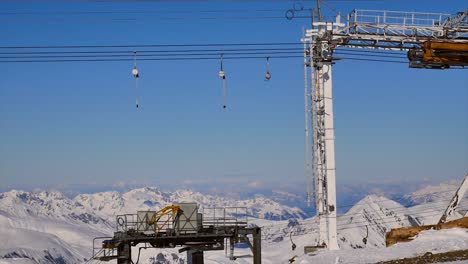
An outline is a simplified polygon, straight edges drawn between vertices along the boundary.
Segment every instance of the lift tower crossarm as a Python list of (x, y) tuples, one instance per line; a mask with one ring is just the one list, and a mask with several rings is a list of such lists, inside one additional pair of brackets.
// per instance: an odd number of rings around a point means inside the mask
[[(458, 42), (464, 42), (468, 41), (468, 11), (459, 12), (454, 18), (448, 14), (436, 13), (406, 12), (367, 10), (353, 10), (347, 17), (347, 24), (336, 28), (332, 35), (328, 36), (328, 41), (335, 46), (350, 47), (357, 47), (381, 49), (394, 50), (408, 50), (414, 48), (420, 48), (423, 43), (429, 40), (435, 41)], [(339, 23), (342, 18), (338, 16), (335, 23)], [(308, 30), (308, 34), (313, 34), (313, 30)], [(322, 24), (331, 22), (322, 22)]]

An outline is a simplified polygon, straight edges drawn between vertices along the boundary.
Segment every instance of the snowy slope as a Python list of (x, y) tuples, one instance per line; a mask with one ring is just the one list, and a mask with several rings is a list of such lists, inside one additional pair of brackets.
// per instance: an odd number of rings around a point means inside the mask
[[(385, 245), (385, 235), (390, 229), (400, 227), (413, 225), (409, 210), (396, 202), (388, 199), (382, 196), (370, 195), (361, 200), (346, 213), (338, 218), (338, 226), (339, 236), (338, 234), (340, 248), (380, 247)], [(367, 238), (367, 244), (364, 245), (363, 238)]]
[(298, 258), (297, 263), (305, 264), (308, 263), (341, 263), (354, 264), (375, 263), (381, 261), (390, 260), (400, 258), (420, 256), (427, 252), (438, 253), (457, 250), (468, 249), (468, 233), (466, 229), (448, 229), (446, 230), (430, 230), (421, 232), (413, 241), (405, 243), (400, 243), (390, 247), (359, 249), (344, 249), (336, 251), (324, 251), (320, 252), (314, 256), (303, 255)]
[[(465, 229), (434, 230), (424, 231), (411, 242), (397, 244), (391, 247), (344, 248), (334, 251), (321, 250), (313, 254), (307, 255), (303, 253), (303, 247), (309, 245), (314, 245), (315, 233), (307, 233), (295, 232), (303, 228), (288, 227), (288, 221), (281, 221), (283, 231), (288, 234), (283, 240), (273, 239), (266, 239), (262, 241), (262, 263), (267, 264), (289, 263), (289, 259), (296, 257), (295, 263), (305, 264), (320, 263), (330, 263), (363, 264), (422, 255), (427, 252), (440, 253), (468, 248), (468, 233)], [(149, 264), (161, 263), (172, 264), (180, 264), (185, 257), (185, 254), (178, 254), (176, 249), (164, 250), (156, 250), (150, 249), (142, 251), (141, 259), (140, 263)], [(234, 261), (229, 260), (224, 251), (211, 251), (205, 252), (205, 263), (218, 263), (243, 264), (252, 263), (252, 254), (249, 248), (236, 248), (234, 256), (238, 258)], [(266, 220), (257, 220), (258, 224), (270, 225), (281, 224)], [(292, 240), (297, 246), (293, 252), (291, 241), (289, 237), (289, 232), (293, 232)], [(312, 223), (308, 221), (299, 223), (305, 225)], [(137, 250), (132, 253), (136, 256)]]
[[(399, 258), (411, 257), (423, 254), (427, 252), (438, 253), (468, 248), (468, 230), (457, 229), (437, 231), (424, 231), (412, 242), (398, 244), (388, 248), (385, 247), (384, 230), (388, 231), (392, 228), (412, 225), (410, 219), (415, 217), (411, 210), (399, 204), (384, 197), (371, 195), (365, 198), (352, 207), (347, 213), (338, 217), (338, 233), (340, 250), (334, 251), (320, 251), (315, 255), (308, 256), (303, 254), (303, 247), (307, 245), (316, 245), (318, 236), (317, 219), (313, 218), (300, 221), (278, 221), (274, 222), (263, 220), (254, 221), (258, 226), (262, 226), (262, 235), (264, 239), (262, 247), (263, 263), (288, 263), (290, 258), (298, 256), (295, 263), (372, 263)], [(206, 258), (214, 263), (229, 263), (223, 255), (218, 252), (208, 252)], [(236, 255), (242, 256), (251, 254), (248, 249), (236, 249)], [(250, 258), (241, 258), (234, 263), (251, 263)], [(366, 225), (369, 231), (366, 245), (362, 240), (366, 235)], [(291, 240), (296, 244), (297, 248), (293, 252)], [(431, 202), (426, 205), (431, 208)]]
[(109, 235), (112, 231), (110, 224), (82, 206), (58, 192), (48, 191), (42, 191), (26, 192), (15, 190), (0, 194), (0, 237), (8, 239), (8, 244), (0, 244), (0, 259), (5, 258), (10, 260), (18, 258), (14, 261), (24, 261), (28, 258), (41, 263), (50, 263), (53, 259), (57, 263), (76, 263), (91, 255), (90, 247), (92, 239), (97, 236)]
[[(404, 196), (409, 199), (416, 205), (409, 208), (414, 216), (416, 217), (421, 224), (437, 224), (443, 213), (459, 187), (460, 183), (458, 182), (452, 182), (448, 183), (442, 183), (438, 185), (430, 185)], [(457, 219), (468, 214), (468, 191), (462, 199), (455, 214), (447, 220)]]
[(0, 210), (14, 217), (21, 218), (45, 218), (60, 221), (66, 221), (70, 223), (83, 224), (90, 224), (105, 227), (109, 225), (104, 219), (97, 217), (93, 211), (86, 208), (82, 205), (68, 198), (60, 192), (54, 191), (40, 191), (28, 192), (12, 190), (12, 191), (0, 194)]
[(75, 248), (58, 237), (44, 232), (40, 232), (28, 229), (10, 227), (9, 223), (9, 219), (4, 216), (0, 215), (0, 232), (1, 236), (0, 259), (4, 258), (4, 260), (15, 260), (15, 263), (19, 262), (28, 263), (78, 263), (82, 261), (83, 257), (82, 253), (74, 249)]
[[(338, 217), (337, 222), (339, 244), (340, 248), (352, 248), (381, 247), (385, 246), (385, 233), (394, 228), (413, 225), (411, 212), (406, 208), (394, 201), (388, 199), (382, 196), (370, 195), (360, 201), (348, 210), (348, 212)], [(308, 234), (310, 239), (316, 244), (318, 241), (318, 219), (314, 217), (305, 220), (293, 221), (278, 221), (270, 224), (260, 221), (253, 221), (257, 226), (262, 226), (262, 236), (266, 239), (275, 242), (288, 241), (290, 234), (297, 236)], [(365, 245), (362, 238), (366, 238), (366, 243)]]
[(409, 199), (415, 203), (415, 204), (419, 204), (439, 201), (443, 200), (446, 201), (450, 200), (453, 196), (461, 183), (455, 182), (451, 182), (449, 183), (442, 183), (438, 185), (429, 185), (416, 191), (409, 194), (405, 195), (405, 198)]

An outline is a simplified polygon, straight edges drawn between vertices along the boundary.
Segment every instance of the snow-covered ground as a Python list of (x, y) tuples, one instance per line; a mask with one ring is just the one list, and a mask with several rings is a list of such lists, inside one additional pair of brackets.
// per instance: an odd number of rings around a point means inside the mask
[[(262, 227), (262, 255), (263, 263), (288, 263), (295, 255), (296, 263), (370, 263), (398, 258), (410, 257), (428, 252), (436, 253), (468, 248), (468, 233), (464, 230), (458, 229), (422, 232), (413, 242), (399, 244), (385, 248), (385, 233), (392, 228), (424, 224), (432, 224), (438, 220), (450, 198), (447, 186), (426, 188), (408, 196), (419, 204), (408, 208), (383, 196), (369, 195), (354, 205), (344, 214), (338, 217), (338, 235), (340, 250), (334, 251), (321, 251), (313, 255), (304, 255), (303, 247), (307, 245), (316, 245), (318, 240), (317, 220), (315, 217), (304, 219), (305, 214), (301, 209), (284, 205), (262, 196), (244, 200), (235, 200), (188, 190), (178, 190), (174, 192), (163, 192), (157, 188), (147, 188), (135, 189), (124, 193), (112, 192), (79, 195), (73, 199), (68, 198), (59, 192), (49, 191), (36, 191), (32, 192), (12, 191), (0, 194), (0, 263), (82, 263), (91, 256), (93, 237), (113, 235), (116, 214), (133, 213), (139, 210), (155, 210), (175, 202), (197, 202), (201, 207), (224, 206), (246, 206), (249, 216), (249, 224)], [(185, 263), (185, 254), (179, 254), (177, 248), (160, 250), (150, 249), (141, 251), (140, 263), (156, 264)], [(249, 248), (236, 248), (235, 253), (237, 260), (231, 261), (226, 257), (224, 251), (205, 252), (205, 263), (252, 263), (251, 253)], [(466, 214), (466, 206), (462, 206), (453, 217), (461, 217)], [(433, 192), (443, 193), (444, 197), (435, 196)], [(139, 254), (136, 247), (133, 253), (134, 258)], [(292, 252), (292, 242), (298, 247)]]
[[(263, 245), (262, 257), (262, 263), (268, 264), (285, 263), (289, 263), (289, 259), (296, 257), (294, 263), (307, 264), (325, 263), (335, 264), (335, 263), (358, 264), (373, 263), (395, 259), (419, 256), (429, 252), (433, 254), (457, 250), (468, 249), (468, 231), (465, 229), (436, 230), (423, 231), (411, 242), (397, 244), (390, 247), (372, 247), (356, 249), (349, 248), (332, 251), (323, 250), (312, 254), (304, 254), (303, 247), (311, 244), (310, 235), (306, 234), (294, 237), (293, 240), (297, 247), (295, 251), (292, 251), (290, 239), (277, 243), (268, 243)], [(224, 252), (206, 252), (205, 257), (206, 263), (237, 263), (241, 264), (252, 263), (251, 257), (242, 257), (234, 262), (230, 261), (224, 256)], [(236, 249), (236, 256), (251, 256), (249, 249)], [(461, 263), (468, 263), (468, 261), (460, 262)]]
[(439, 253), (451, 251), (468, 249), (468, 231), (465, 229), (449, 229), (445, 230), (430, 230), (421, 232), (413, 241), (405, 243), (399, 243), (389, 247), (358, 249), (343, 249), (335, 251), (322, 251), (313, 256), (303, 255), (297, 259), (296, 263), (341, 263), (354, 264), (373, 263), (400, 258), (413, 257), (422, 255), (428, 252), (435, 253)]

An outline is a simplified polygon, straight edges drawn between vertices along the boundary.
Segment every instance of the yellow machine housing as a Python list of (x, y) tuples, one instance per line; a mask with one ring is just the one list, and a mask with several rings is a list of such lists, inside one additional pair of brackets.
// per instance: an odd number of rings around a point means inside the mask
[(447, 42), (433, 41), (427, 41), (422, 44), (423, 56), (421, 61), (425, 64), (439, 64), (447, 66), (468, 66), (468, 43)]

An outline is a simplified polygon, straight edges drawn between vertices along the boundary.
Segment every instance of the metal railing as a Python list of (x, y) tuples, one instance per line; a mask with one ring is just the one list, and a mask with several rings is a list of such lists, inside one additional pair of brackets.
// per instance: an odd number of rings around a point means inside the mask
[(362, 24), (385, 25), (393, 25), (413, 27), (415, 26), (426, 27), (441, 27), (444, 21), (450, 16), (449, 14), (437, 13), (408, 12), (391, 11), (372, 10), (354, 10), (350, 16), (350, 23)]
[(117, 257), (117, 249), (113, 247), (111, 247), (107, 248), (103, 247), (103, 242), (106, 240), (112, 240), (112, 237), (98, 237), (93, 239), (93, 255), (91, 259), (113, 259)]
[(204, 227), (220, 227), (241, 226), (247, 226), (248, 217), (247, 208), (245, 207), (208, 207), (206, 208), (202, 208), (203, 219), (202, 223)]
[[(176, 226), (173, 220), (168, 218), (168, 216), (164, 216), (154, 223), (149, 225), (149, 221), (157, 211), (142, 211), (135, 214), (125, 214), (116, 216), (116, 232), (129, 232), (156, 233), (165, 233), (169, 230), (174, 230)], [(217, 227), (247, 226), (248, 216), (247, 207), (205, 207), (198, 210), (202, 215), (202, 219), (198, 219), (197, 221), (201, 221), (201, 227), (205, 228), (212, 227), (219, 228)]]
[(417, 37), (415, 36), (426, 37), (441, 37), (444, 33), (444, 23), (450, 16), (449, 14), (435, 13), (407, 12), (390, 11), (370, 10), (353, 10), (348, 17), (348, 33), (355, 34), (368, 34), (401, 36)]
[(156, 222), (152, 223), (150, 221), (156, 213), (158, 211), (146, 211), (142, 212), (138, 212), (137, 214), (132, 214), (116, 215), (116, 232), (126, 232), (131, 231), (147, 233), (155, 233), (164, 232), (169, 229), (173, 229), (173, 222), (168, 215), (164, 215), (160, 218)]

